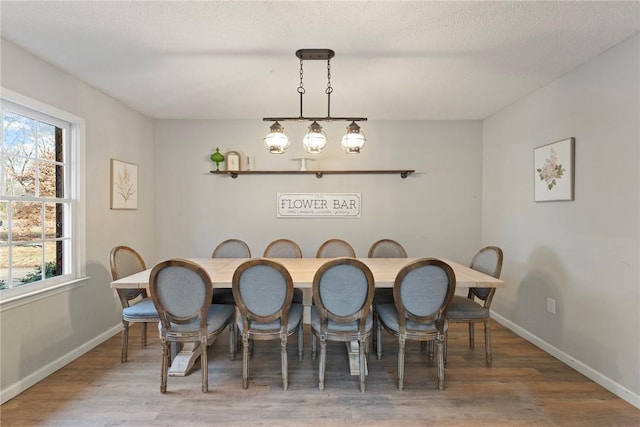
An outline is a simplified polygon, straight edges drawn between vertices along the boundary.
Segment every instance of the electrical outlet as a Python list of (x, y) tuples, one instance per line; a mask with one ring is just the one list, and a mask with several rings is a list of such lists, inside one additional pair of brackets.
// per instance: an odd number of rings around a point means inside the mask
[(556, 303), (555, 299), (551, 298), (547, 298), (547, 311), (552, 314), (556, 314)]

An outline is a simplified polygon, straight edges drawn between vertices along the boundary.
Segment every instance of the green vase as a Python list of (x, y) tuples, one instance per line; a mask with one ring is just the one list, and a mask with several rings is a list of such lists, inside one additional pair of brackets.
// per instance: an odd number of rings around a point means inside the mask
[(219, 171), (219, 164), (225, 160), (224, 155), (219, 152), (219, 148), (216, 148), (216, 152), (211, 155), (211, 159), (216, 165), (216, 171)]

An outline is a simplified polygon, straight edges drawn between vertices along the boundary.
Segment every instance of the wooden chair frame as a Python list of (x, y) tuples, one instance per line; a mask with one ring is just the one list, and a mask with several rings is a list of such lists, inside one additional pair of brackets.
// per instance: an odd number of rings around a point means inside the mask
[[(292, 277), (287, 269), (281, 264), (265, 258), (249, 260), (238, 266), (233, 275), (232, 284), (233, 294), (239, 316), (239, 320), (242, 324), (243, 368), (243, 389), (248, 388), (250, 340), (280, 340), (282, 381), (284, 391), (288, 388), (288, 369), (287, 346), (288, 337), (297, 331), (298, 336), (298, 359), (302, 360), (303, 354), (303, 322), (301, 318), (296, 330), (288, 331), (288, 317), (291, 306), (294, 290)], [(266, 266), (278, 271), (286, 283), (287, 289), (283, 303), (279, 310), (269, 315), (259, 315), (251, 311), (246, 305), (240, 288), (242, 273), (256, 266)], [(268, 324), (280, 319), (280, 328), (272, 330), (255, 329), (250, 327), (250, 322)]]
[[(146, 318), (142, 318), (127, 316), (124, 312), (122, 318), (123, 328), (121, 338), (121, 363), (127, 362), (128, 356), (128, 347), (129, 327), (130, 323), (140, 323), (142, 328), (141, 335), (141, 343), (144, 348), (147, 344), (147, 323), (155, 323), (159, 321), (159, 316), (152, 319)], [(141, 255), (135, 250), (129, 246), (121, 245), (113, 248), (110, 252), (110, 268), (112, 280), (117, 280), (123, 277), (118, 270), (117, 256), (121, 252), (126, 252), (133, 256), (139, 263), (142, 271), (147, 269), (146, 265)], [(130, 301), (139, 297), (143, 299), (148, 298), (147, 289), (116, 289), (118, 295), (123, 309), (130, 307)]]
[[(370, 312), (374, 294), (374, 280), (373, 275), (367, 265), (357, 259), (346, 257), (341, 257), (326, 262), (315, 273), (313, 281), (313, 297), (320, 320), (320, 330), (316, 330), (312, 327), (313, 340), (312, 345), (312, 358), (316, 359), (316, 352), (315, 337), (320, 338), (319, 386), (320, 390), (324, 390), (325, 381), (326, 349), (326, 341), (332, 341), (349, 342), (358, 340), (359, 344), (359, 368), (360, 390), (365, 392), (365, 365), (366, 361), (365, 352), (368, 344), (368, 340), (374, 329), (366, 330), (366, 319)], [(367, 283), (367, 294), (360, 308), (354, 313), (348, 316), (340, 316), (330, 311), (325, 305), (321, 297), (320, 288), (323, 276), (328, 270), (341, 265), (348, 265), (356, 267), (364, 273)], [(340, 324), (347, 324), (357, 321), (358, 327), (356, 331), (336, 331), (328, 328), (328, 320)]]
[(343, 255), (346, 256), (355, 258), (356, 256), (355, 250), (353, 248), (349, 243), (344, 240), (335, 238), (336, 239), (330, 239), (321, 244), (316, 253), (316, 258), (334, 258), (332, 257), (328, 257), (322, 254), (328, 247), (336, 245), (340, 245), (344, 247), (348, 253), (348, 255)]
[[(202, 392), (208, 392), (208, 344), (228, 327), (229, 333), (229, 352), (232, 359), (235, 351), (235, 346), (233, 338), (233, 315), (218, 329), (208, 332), (207, 318), (211, 305), (213, 289), (211, 279), (207, 272), (197, 264), (187, 260), (173, 259), (159, 263), (152, 269), (149, 280), (149, 289), (160, 318), (160, 338), (162, 345), (161, 383), (161, 393), (166, 393), (168, 372), (170, 361), (170, 352), (169, 343), (200, 342), (201, 353)], [(165, 268), (181, 267), (189, 270), (197, 274), (201, 280), (205, 293), (203, 302), (197, 315), (186, 317), (180, 317), (173, 315), (166, 310), (158, 294), (158, 276)], [(200, 324), (198, 330), (186, 331), (172, 330), (171, 323), (178, 324), (188, 324), (200, 318)]]
[[(493, 298), (495, 294), (496, 288), (484, 289), (486, 288), (469, 288), (467, 298), (473, 301), (477, 298), (481, 303), (482, 307), (487, 309), (487, 315), (483, 317), (448, 317), (447, 320), (451, 323), (468, 323), (469, 339), (469, 348), (475, 348), (475, 335), (474, 327), (476, 323), (483, 323), (485, 347), (485, 361), (487, 366), (492, 366), (492, 359), (490, 329), (490, 309)], [(485, 251), (494, 251), (497, 255), (497, 263), (493, 272), (484, 272), (496, 278), (500, 278), (503, 261), (503, 253), (502, 249), (496, 246), (486, 246), (478, 251), (474, 256), (469, 267), (473, 269), (476, 261)], [(445, 361), (446, 363), (447, 350), (448, 344), (445, 342)]]
[(263, 253), (263, 258), (270, 258), (268, 257), (275, 258), (270, 255), (270, 251), (274, 250), (276, 247), (285, 245), (291, 247), (296, 254), (296, 258), (302, 258), (303, 256), (300, 246), (292, 240), (288, 239), (279, 239), (275, 240), (268, 244)]
[[(447, 331), (446, 326), (446, 313), (448, 306), (454, 295), (456, 284), (455, 273), (450, 266), (441, 260), (430, 258), (422, 258), (407, 265), (397, 274), (393, 289), (395, 305), (398, 315), (399, 332), (394, 330), (383, 323), (380, 318), (376, 319), (378, 348), (378, 359), (382, 359), (382, 350), (381, 329), (383, 328), (392, 335), (398, 337), (398, 389), (403, 391), (404, 381), (404, 361), (406, 340), (413, 340), (422, 342), (431, 341), (436, 341), (437, 349), (437, 366), (438, 386), (439, 390), (444, 390), (444, 345)], [(407, 310), (402, 300), (401, 291), (405, 278), (411, 271), (427, 266), (438, 266), (446, 273), (448, 280), (448, 288), (444, 299), (439, 308), (430, 315), (424, 316), (417, 315)], [(406, 323), (407, 319), (419, 323), (435, 322), (436, 330), (432, 331), (408, 330)]]

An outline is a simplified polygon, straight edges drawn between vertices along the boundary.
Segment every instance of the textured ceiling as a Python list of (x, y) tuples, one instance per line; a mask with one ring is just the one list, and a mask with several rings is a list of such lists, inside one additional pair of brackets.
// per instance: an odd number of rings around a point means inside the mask
[[(194, 2), (176, 1), (154, 2), (14, 2), (2, 0), (1, 5), (1, 36), (59, 67), (144, 114), (154, 118), (175, 118), (260, 119), (265, 116), (298, 116), (299, 62), (294, 53), (299, 48), (331, 48), (337, 53), (332, 63), (331, 116), (367, 116), (371, 119), (483, 119), (640, 31), (639, 2), (270, 2)], [(326, 62), (304, 61), (305, 116), (326, 116)]]

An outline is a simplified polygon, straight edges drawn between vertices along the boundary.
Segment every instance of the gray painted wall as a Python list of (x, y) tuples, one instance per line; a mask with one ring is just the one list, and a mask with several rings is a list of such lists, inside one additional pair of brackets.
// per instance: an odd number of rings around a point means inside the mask
[[(442, 256), (467, 264), (479, 246), (481, 221), (481, 125), (479, 121), (412, 122), (373, 121), (362, 124), (369, 140), (361, 155), (346, 155), (339, 147), (339, 140), (344, 132), (345, 123), (326, 128), (330, 141), (324, 152), (316, 156), (308, 169), (415, 169), (416, 173), (403, 180), (397, 175), (326, 175), (321, 180), (312, 175), (242, 175), (235, 179), (207, 174), (215, 166), (208, 158), (218, 145), (222, 152), (233, 150), (253, 157), (256, 168), (298, 170), (298, 162), (291, 159), (304, 156), (301, 143), (306, 125), (288, 122), (292, 141), (290, 149), (282, 155), (272, 155), (263, 147), (262, 140), (271, 123), (259, 121), (179, 121), (156, 122), (155, 171), (155, 218), (157, 254), (161, 259), (175, 256), (208, 257), (219, 242), (230, 237), (243, 239), (248, 243), (254, 256), (261, 256), (268, 242), (280, 238), (291, 238), (299, 243), (305, 256), (314, 256), (319, 245), (328, 238), (344, 238), (353, 245), (358, 256), (366, 257), (370, 244), (381, 238), (392, 238), (402, 242), (411, 256)], [(304, 193), (360, 193), (362, 197), (362, 218), (276, 218), (276, 196), (277, 192)]]
[[(109, 287), (110, 277), (108, 256), (112, 246), (124, 243), (137, 247), (149, 262), (153, 262), (153, 122), (102, 93), (7, 41), (2, 39), (2, 86), (86, 119), (86, 272), (90, 278), (84, 286), (0, 312), (1, 333), (0, 360), (0, 384), (3, 394), (24, 388), (41, 373), (64, 363), (78, 348), (95, 342), (96, 338), (120, 323), (119, 302)], [(139, 164), (139, 209), (134, 211), (110, 211), (109, 191), (110, 157)]]
[[(502, 277), (509, 285), (495, 294), (494, 311), (522, 332), (540, 340), (564, 359), (573, 359), (594, 377), (605, 377), (603, 383), (638, 406), (640, 402), (640, 349), (639, 204), (640, 196), (639, 161), (640, 132), (639, 37), (635, 36), (601, 55), (483, 122), (483, 242), (501, 245), (506, 255)], [(533, 148), (568, 137), (575, 137), (575, 201), (533, 203)], [(557, 315), (546, 312), (546, 298), (556, 299)]]

